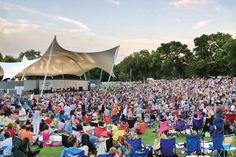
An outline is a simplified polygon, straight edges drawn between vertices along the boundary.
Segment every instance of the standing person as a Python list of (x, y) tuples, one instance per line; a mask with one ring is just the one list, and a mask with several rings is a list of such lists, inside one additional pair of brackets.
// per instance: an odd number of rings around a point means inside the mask
[(0, 146), (1, 149), (3, 149), (3, 156), (6, 157), (12, 157), (12, 149), (13, 145), (12, 141), (12, 137), (11, 137), (9, 132), (5, 132), (4, 134), (5, 140), (3, 141), (2, 142)]
[(139, 104), (138, 107), (135, 112), (136, 112), (137, 119), (138, 117), (141, 121), (142, 120), (142, 116), (143, 110)]
[(211, 132), (219, 134), (224, 133), (223, 130), (224, 132), (224, 125), (223, 112), (224, 112), (222, 108), (221, 109), (220, 107), (216, 109), (216, 112), (215, 117), (213, 121), (213, 127), (215, 128), (212, 128)]
[(41, 119), (40, 114), (40, 109), (38, 106), (34, 112), (32, 123), (33, 125), (33, 133), (34, 135), (38, 135), (39, 133), (39, 128)]
[(22, 106), (18, 105), (17, 107), (16, 105), (16, 109), (19, 111), (19, 114), (15, 117), (18, 118), (20, 126), (21, 125), (22, 125), (26, 122), (27, 118), (26, 112), (24, 108)]

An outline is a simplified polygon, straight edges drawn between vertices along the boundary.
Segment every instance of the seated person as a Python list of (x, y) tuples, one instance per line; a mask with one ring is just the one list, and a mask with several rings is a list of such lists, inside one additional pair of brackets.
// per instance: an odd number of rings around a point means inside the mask
[(21, 127), (21, 128), (18, 133), (18, 136), (21, 140), (22, 133), (26, 131), (26, 125), (24, 123)]
[(45, 129), (42, 133), (43, 141), (44, 143), (49, 142), (50, 138), (50, 134), (51, 136), (49, 129), (49, 125), (45, 125), (44, 129)]
[(79, 123), (78, 123), (75, 128), (72, 129), (72, 135), (73, 135), (77, 137), (79, 139), (81, 135), (81, 131), (83, 131), (83, 126)]
[(102, 137), (100, 138), (94, 135), (93, 132), (94, 131), (93, 128), (94, 127), (88, 126), (84, 128), (84, 130), (85, 134), (89, 135), (89, 140), (90, 142), (93, 146), (94, 147), (97, 149), (99, 144), (102, 142), (104, 142), (110, 138), (104, 138)]
[(67, 140), (67, 142), (70, 147), (68, 148), (63, 149), (61, 153), (60, 157), (64, 157), (65, 156), (64, 152), (65, 154), (65, 151), (69, 151), (74, 149), (78, 149), (79, 150), (84, 151), (84, 155), (88, 156), (88, 146), (84, 146), (79, 148), (77, 148), (78, 144), (78, 141), (76, 137), (74, 136), (69, 136)]
[(7, 126), (7, 130), (6, 128), (5, 132), (9, 132), (11, 137), (15, 136), (16, 134), (15, 130), (12, 128), (14, 128), (13, 125), (14, 127), (13, 123), (9, 123)]
[(11, 157), (12, 155), (12, 146), (13, 148), (12, 138), (9, 132), (5, 132), (4, 134), (5, 140), (2, 141), (0, 147), (2, 150), (3, 148), (3, 156), (6, 157)]
[(40, 132), (44, 131), (45, 126), (46, 124), (44, 119), (42, 119), (39, 125), (39, 130)]
[(29, 130), (31, 130), (31, 127), (30, 126), (26, 126), (26, 130), (25, 131), (21, 133), (21, 140), (25, 139), (23, 138), (28, 138), (30, 144), (32, 145), (33, 143), (33, 133)]
[(167, 137), (163, 132), (161, 135), (154, 140), (154, 142), (152, 146), (154, 151), (159, 151), (160, 149), (160, 143), (161, 139), (167, 139)]
[(104, 122), (100, 121), (99, 120), (98, 124), (97, 128), (96, 126), (94, 132), (95, 136), (100, 137), (104, 137), (108, 138), (110, 133), (109, 133), (107, 129), (104, 125)]
[(119, 156), (124, 157), (122, 156), (129, 157), (130, 157), (130, 148), (131, 150), (130, 146), (125, 140), (124, 136), (119, 136), (118, 139), (117, 143), (117, 147), (115, 148), (117, 148), (117, 152)]
[(58, 131), (60, 132), (64, 132), (65, 128), (65, 124), (66, 126), (65, 121), (66, 120), (62, 119), (58, 122)]
[(117, 150), (115, 147), (111, 147), (108, 152), (108, 154), (114, 157), (119, 157)]

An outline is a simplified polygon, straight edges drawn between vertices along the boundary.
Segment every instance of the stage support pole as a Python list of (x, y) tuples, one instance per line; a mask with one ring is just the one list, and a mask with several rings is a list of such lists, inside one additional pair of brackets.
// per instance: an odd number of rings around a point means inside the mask
[(106, 92), (104, 93), (107, 93), (107, 91), (111, 77), (111, 75), (112, 75), (115, 62), (115, 60), (116, 60), (119, 49), (120, 46), (118, 46), (116, 50), (114, 58), (112, 67), (111, 68), (111, 69), (108, 80), (107, 85), (105, 90)]
[(45, 85), (48, 72), (49, 65), (51, 60), (52, 53), (55, 40), (56, 40), (56, 35), (52, 43), (49, 55), (49, 58), (45, 69), (45, 73), (43, 82), (41, 91), (40, 96), (41, 97), (42, 97)]

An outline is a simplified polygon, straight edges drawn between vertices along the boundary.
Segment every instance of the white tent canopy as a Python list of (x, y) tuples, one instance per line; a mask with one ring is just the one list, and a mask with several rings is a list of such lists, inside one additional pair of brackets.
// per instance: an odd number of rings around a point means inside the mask
[(115, 47), (111, 49), (99, 52), (75, 52), (69, 51), (61, 47), (58, 43), (55, 37), (51, 44), (47, 50), (40, 59), (32, 60), (28, 61), (25, 57), (20, 63), (4, 63), (0, 62), (0, 66), (3, 70), (3, 79), (8, 78), (12, 78), (16, 76), (23, 76), (21, 75), (30, 76), (54, 76), (59, 75), (70, 74), (80, 76), (86, 72), (96, 67), (100, 68), (114, 76), (112, 69), (115, 61), (119, 46)]
[(13, 79), (11, 78), (13, 78), (18, 74), (22, 72), (23, 73), (25, 72), (23, 71), (31, 65), (38, 61), (40, 59), (29, 60), (24, 56), (21, 62), (12, 63), (8, 63), (0, 62), (0, 67), (2, 68), (0, 74), (2, 76), (3, 76), (2, 80), (6, 79), (7, 78)]

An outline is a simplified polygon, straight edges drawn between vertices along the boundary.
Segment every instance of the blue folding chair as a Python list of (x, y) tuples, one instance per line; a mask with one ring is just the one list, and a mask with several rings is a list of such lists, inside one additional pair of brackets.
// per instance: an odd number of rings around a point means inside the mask
[(189, 135), (187, 136), (186, 137), (186, 146), (187, 148), (186, 153), (189, 153), (187, 154), (195, 152), (198, 154), (201, 150), (201, 139), (200, 135)]
[(175, 138), (170, 138), (172, 139), (161, 139), (160, 143), (161, 155), (159, 156), (166, 157), (172, 157), (176, 156), (176, 155), (173, 150), (174, 150), (176, 141), (175, 142)]
[(175, 130), (179, 132), (186, 130), (188, 128), (187, 125), (186, 125), (184, 120), (177, 120), (176, 123)]
[(203, 125), (203, 118), (197, 119), (195, 119), (194, 117), (193, 122), (192, 130), (196, 131), (198, 133), (199, 130), (202, 129)]
[(133, 157), (148, 157), (149, 150), (148, 152), (148, 150), (144, 148), (145, 149), (141, 149), (137, 150), (132, 154), (130, 155)]
[(141, 147), (141, 142), (142, 144), (141, 138), (135, 139), (136, 140), (128, 139), (127, 137), (126, 141), (131, 147), (131, 155), (132, 157), (135, 153), (135, 151), (139, 151)]
[[(212, 150), (214, 153), (215, 154), (214, 157), (220, 157), (222, 153), (224, 153), (224, 149), (223, 145), (224, 135), (222, 134), (214, 134), (212, 135), (213, 145), (209, 145), (209, 150)], [(222, 155), (225, 156), (224, 154)]]

